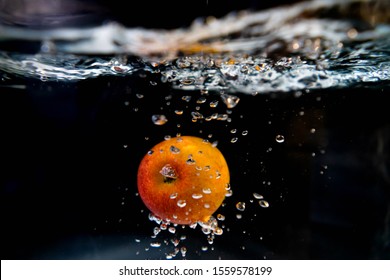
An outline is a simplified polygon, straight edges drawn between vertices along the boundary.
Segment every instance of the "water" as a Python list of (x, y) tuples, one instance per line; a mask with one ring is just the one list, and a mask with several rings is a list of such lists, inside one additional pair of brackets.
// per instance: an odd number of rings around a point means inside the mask
[[(314, 1), (256, 11), (236, 11), (219, 18), (196, 19), (190, 26), (170, 29), (128, 27), (112, 21), (90, 27), (25, 28), (21, 25), (4, 25), (0, 27), (0, 82), (2, 113), (3, 157), (6, 163), (2, 193), (5, 218), (4, 258), (40, 258), (167, 259), (176, 258), (199, 259), (300, 259), (385, 258), (389, 252), (388, 235), (390, 117), (388, 113), (390, 68), (390, 28), (385, 9), (375, 10), (376, 2), (352, 1)], [(206, 225), (176, 226), (149, 215), (138, 195), (135, 177), (140, 160), (157, 142), (181, 135), (200, 136), (219, 148), (229, 163), (231, 182), (223, 205), (214, 215), (212, 230)], [(168, 165), (160, 171), (167, 177), (174, 178)], [(211, 189), (203, 189), (194, 199), (207, 195)], [(179, 151), (172, 145), (172, 154)], [(190, 157), (187, 164), (195, 164)], [(180, 208), (186, 201), (178, 201)]]
[[(232, 13), (220, 19), (205, 22), (195, 21), (190, 27), (170, 30), (152, 30), (141, 28), (127, 28), (115, 22), (89, 28), (62, 28), (51, 30), (34, 30), (8, 26), (2, 26), (2, 41), (22, 40), (28, 44), (37, 44), (36, 52), (26, 54), (18, 51), (2, 52), (0, 58), (0, 69), (7, 73), (36, 78), (46, 81), (70, 81), (107, 76), (137, 75), (141, 72), (158, 73), (161, 81), (170, 83), (172, 87), (188, 90), (217, 90), (221, 92), (239, 92), (251, 94), (354, 86), (359, 84), (386, 81), (390, 80), (388, 55), (390, 27), (386, 22), (372, 25), (365, 21), (348, 18), (341, 18), (333, 9), (341, 9), (345, 3), (352, 5), (363, 1), (349, 0), (342, 5), (337, 1), (314, 1), (258, 12)], [(232, 109), (238, 101), (238, 97), (231, 95), (221, 95), (222, 100)], [(164, 117), (156, 116), (158, 122), (164, 123)], [(321, 18), (316, 18), (315, 14), (321, 14)], [(311, 13), (315, 16), (306, 16)]]

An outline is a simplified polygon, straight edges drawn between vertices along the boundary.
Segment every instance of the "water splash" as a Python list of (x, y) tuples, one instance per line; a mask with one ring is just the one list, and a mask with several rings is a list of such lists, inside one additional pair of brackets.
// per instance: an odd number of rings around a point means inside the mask
[[(375, 10), (376, 18), (382, 22), (375, 22), (373, 17), (364, 13), (366, 7), (374, 7), (376, 2), (372, 0), (315, 0), (271, 9), (264, 11), (245, 11), (235, 12), (210, 22), (196, 19), (190, 27), (170, 30), (158, 30), (139, 28), (126, 28), (117, 23), (111, 23), (91, 28), (73, 28), (42, 30), (33, 30), (1, 25), (1, 41), (21, 40), (41, 43), (41, 48), (36, 54), (27, 54), (20, 52), (0, 52), (0, 70), (8, 73), (44, 80), (61, 80), (66, 81), (86, 79), (107, 75), (119, 76), (132, 75), (142, 70), (148, 73), (158, 73), (163, 81), (183, 90), (220, 91), (227, 106), (235, 106), (239, 99), (224, 94), (241, 92), (251, 94), (275, 92), (295, 92), (299, 90), (319, 89), (337, 87), (347, 87), (390, 80), (389, 50), (390, 46), (389, 7)], [(352, 14), (351, 6), (360, 6), (360, 15)]]

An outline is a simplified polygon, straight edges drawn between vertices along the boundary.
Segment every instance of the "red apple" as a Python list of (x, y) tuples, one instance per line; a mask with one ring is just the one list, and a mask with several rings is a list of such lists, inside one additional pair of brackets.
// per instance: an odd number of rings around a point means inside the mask
[(188, 136), (181, 136), (162, 141), (154, 146), (143, 158), (139, 166), (137, 178), (137, 183), (140, 196), (147, 208), (156, 216), (163, 220), (178, 224), (185, 225), (200, 222), (207, 222), (213, 214), (221, 205), (229, 188), (229, 182), (230, 178), (229, 171), (225, 158), (219, 150), (206, 140), (198, 137)]

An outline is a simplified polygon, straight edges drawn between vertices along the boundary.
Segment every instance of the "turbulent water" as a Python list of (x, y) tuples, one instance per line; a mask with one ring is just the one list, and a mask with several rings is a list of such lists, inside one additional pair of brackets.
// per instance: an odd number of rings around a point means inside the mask
[(44, 81), (53, 80), (69, 81), (93, 78), (104, 75), (136, 75), (144, 71), (161, 75), (161, 81), (183, 89), (217, 90), (225, 92), (241, 92), (250, 94), (344, 87), (373, 84), (390, 81), (390, 30), (388, 10), (376, 9), (376, 1), (360, 0), (336, 1), (332, 0), (317, 0), (260, 11), (237, 11), (218, 19), (212, 18), (195, 20), (191, 26), (170, 30), (163, 30), (125, 27), (116, 22), (90, 28), (71, 28), (40, 30), (8, 26), (0, 26), (0, 43), (14, 42), (39, 45), (38, 52), (27, 53), (17, 50), (0, 51), (0, 67), (3, 84), (7, 84), (8, 74), (40, 79)]

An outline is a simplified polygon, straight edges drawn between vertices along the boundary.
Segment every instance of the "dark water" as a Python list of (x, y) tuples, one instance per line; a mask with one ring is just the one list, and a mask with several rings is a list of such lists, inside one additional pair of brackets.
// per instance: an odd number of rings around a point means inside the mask
[[(163, 64), (155, 65), (152, 59), (123, 55), (110, 55), (55, 53), (11, 52), (8, 45), (2, 45), (0, 94), (2, 149), (2, 259), (164, 259), (176, 249), (176, 259), (390, 259), (390, 152), (390, 92), (388, 54), (389, 39), (374, 36), (367, 40), (345, 44), (336, 51), (324, 35), (325, 45), (315, 54), (308, 40), (305, 49), (269, 51), (269, 57), (254, 51), (253, 61), (244, 60), (241, 52), (222, 59), (223, 63), (208, 65), (205, 61), (211, 56), (183, 56)], [(149, 213), (137, 193), (136, 178), (138, 164), (150, 148), (167, 137), (179, 135), (199, 136), (213, 142), (218, 140), (218, 146), (229, 164), (233, 194), (216, 213), (225, 216), (225, 221), (218, 221), (225, 231), (210, 244), (198, 225), (195, 229), (176, 227), (174, 234), (164, 229), (153, 239), (153, 230), (158, 225), (148, 219)], [(259, 65), (261, 61), (261, 74), (251, 75), (244, 71), (236, 77), (230, 73)], [(152, 122), (152, 115), (164, 115), (168, 121), (162, 126)], [(261, 207), (255, 193), (261, 194), (268, 203), (268, 207)], [(28, 67), (24, 60), (39, 62), (41, 66)], [(237, 202), (245, 202), (245, 211), (236, 209)], [(198, 67), (186, 65), (189, 58), (197, 61)], [(224, 102), (227, 97), (236, 98), (237, 103)], [(387, 30), (385, 25), (375, 31)]]

